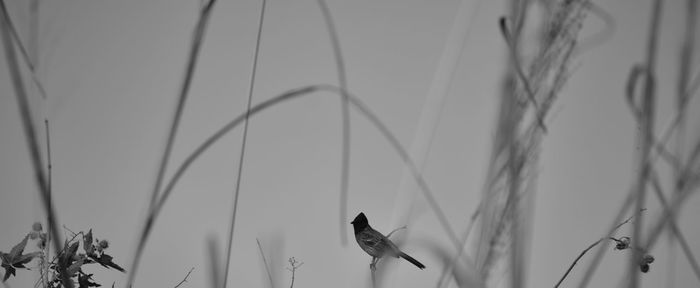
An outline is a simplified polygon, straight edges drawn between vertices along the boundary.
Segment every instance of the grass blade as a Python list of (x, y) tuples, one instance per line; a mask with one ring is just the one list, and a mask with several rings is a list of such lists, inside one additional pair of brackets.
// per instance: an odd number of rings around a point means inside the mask
[(341, 168), (339, 223), (341, 246), (347, 246), (347, 227), (346, 223), (347, 217), (347, 205), (350, 162), (350, 141), (351, 133), (348, 98), (346, 91), (349, 91), (348, 87), (345, 67), (337, 31), (329, 8), (324, 0), (318, 0), (318, 4), (323, 15), (330, 38), (332, 43), (338, 78), (339, 86), (342, 93), (341, 107), (342, 113), (342, 145)]
[[(17, 102), (22, 122), (25, 137), (29, 150), (32, 167), (42, 202), (49, 219), (49, 227), (57, 227), (58, 222), (54, 208), (50, 200), (50, 195), (48, 182), (43, 172), (44, 167), (42, 163), (41, 155), (39, 148), (38, 140), (35, 133), (35, 127), (31, 115), (31, 111), (25, 87), (22, 80), (20, 68), (17, 62), (16, 56), (10, 30), (10, 23), (6, 13), (0, 13), (0, 32), (4, 48), (4, 52)], [(59, 251), (61, 247), (62, 243), (60, 236), (56, 229), (51, 230), (55, 250)], [(72, 288), (74, 283), (69, 279), (63, 279), (63, 286)], [(4, 9), (4, 2), (0, 1), (0, 6)], [(66, 271), (60, 271), (64, 276)]]
[(153, 224), (155, 211), (158, 195), (174, 142), (176, 134), (194, 73), (199, 53), (204, 37), (207, 25), (210, 18), (211, 12), (216, 0), (211, 0), (203, 6), (200, 12), (198, 21), (194, 30), (184, 78), (180, 91), (176, 108), (171, 124), (165, 149), (161, 159), (155, 184), (151, 194), (151, 199), (149, 204), (148, 215), (143, 229), (141, 232), (130, 270), (128, 281), (128, 286), (133, 286), (133, 282), (137, 271), (141, 256)]
[(226, 250), (226, 260), (223, 279), (223, 287), (227, 287), (229, 270), (231, 259), (231, 253), (235, 228), (236, 219), (239, 195), (240, 195), (240, 186), (242, 179), (242, 174), (247, 138), (248, 132), (249, 116), (254, 89), (257, 67), (263, 25), (266, 6), (266, 0), (262, 0), (262, 4), (260, 14), (255, 46), (254, 57), (252, 64), (250, 82), (249, 80), (248, 94), (246, 110), (246, 116), (244, 122), (244, 127), (239, 158), (237, 175), (235, 187), (233, 204)]

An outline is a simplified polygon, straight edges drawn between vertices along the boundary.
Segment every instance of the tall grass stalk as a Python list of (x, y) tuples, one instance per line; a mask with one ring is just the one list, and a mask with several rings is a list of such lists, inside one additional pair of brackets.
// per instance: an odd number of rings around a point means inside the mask
[[(522, 50), (521, 35), (528, 9), (534, 4), (529, 1), (512, 1), (508, 18), (501, 19), (500, 24), (509, 58), (509, 69), (504, 76), (492, 153), (485, 182), (481, 203), (472, 218), (480, 217), (481, 232), (475, 247), (477, 266), (487, 286), (493, 285), (501, 279), (490, 275), (502, 275), (497, 270), (509, 276), (507, 286), (517, 287), (525, 281), (531, 223), (540, 147), (546, 130), (544, 122), (547, 114), (569, 76), (568, 68), (578, 42), (577, 37), (588, 11), (589, 1), (555, 1), (544, 3), (544, 15), (538, 27), (540, 36), (535, 54), (531, 59), (524, 59)], [(493, 243), (505, 243), (507, 248), (498, 247)], [(508, 250), (507, 256), (503, 251)]]
[(5, 20), (5, 24), (7, 25), (12, 38), (19, 49), (22, 59), (30, 72), (31, 79), (43, 99), (47, 98), (47, 94), (42, 84), (39, 80), (36, 69), (35, 62), (31, 59), (39, 57), (30, 57), (30, 53), (26, 47), (21, 40), (21, 38), (7, 10), (4, 0), (0, 0), (0, 12)]
[[(424, 172), (426, 160), (430, 154), (445, 103), (450, 91), (450, 87), (469, 36), (475, 19), (483, 0), (473, 1), (462, 0), (459, 4), (453, 22), (423, 104), (418, 124), (410, 149), (410, 157), (414, 160), (419, 172)], [(397, 191), (392, 222), (395, 226), (406, 225), (415, 196), (416, 189), (412, 173), (409, 168), (404, 167)], [(461, 256), (464, 244), (455, 247), (458, 252), (454, 258), (456, 262)], [(464, 243), (460, 239), (458, 243)]]
[[(686, 3), (685, 32), (679, 55), (679, 67), (678, 82), (676, 88), (677, 93), (676, 108), (676, 113), (679, 117), (679, 123), (675, 141), (675, 155), (680, 159), (684, 159), (685, 152), (686, 128), (686, 107), (689, 96), (687, 92), (692, 71), (691, 63), (694, 55), (695, 41), (695, 34), (697, 22), (697, 1), (693, 0), (688, 0)], [(687, 250), (687, 242), (684, 246), (681, 239), (680, 232), (675, 224), (676, 212), (666, 210), (674, 228), (674, 234), (669, 233), (668, 240), (668, 251), (669, 255), (668, 265), (669, 271), (675, 271), (676, 258), (675, 240), (674, 236), (679, 238), (683, 250)], [(675, 183), (673, 191), (676, 191), (684, 180), (685, 173), (680, 166), (673, 170)], [(692, 252), (684, 251), (690, 262), (691, 266), (697, 277), (700, 277), (700, 270)], [(674, 287), (673, 278), (671, 275), (668, 279), (667, 287)], [(659, 189), (660, 184), (655, 183), (655, 192)], [(668, 203), (663, 203), (665, 209), (668, 209)], [(660, 194), (660, 200), (664, 197)]]
[(270, 286), (268, 287), (273, 288), (274, 288), (274, 283), (272, 275), (270, 271), (269, 264), (268, 266), (267, 260), (263, 251), (263, 249), (258, 238), (256, 238), (257, 245), (259, 249), (260, 255), (263, 261), (264, 265), (268, 278)]
[(345, 66), (339, 38), (332, 15), (325, 0), (318, 0), (318, 4), (324, 18), (333, 49), (339, 86), (342, 93), (341, 97), (342, 129), (341, 175), (339, 208), (339, 231), (342, 246), (347, 246), (347, 210), (348, 188), (350, 168), (350, 144), (351, 130), (348, 97), (345, 92), (348, 91), (347, 79)]
[(657, 173), (653, 169), (650, 171), (651, 177), (651, 183), (656, 196), (661, 204), (665, 214), (666, 214), (669, 219), (669, 225), (671, 232), (671, 240), (677, 240), (681, 246), (681, 248), (688, 261), (691, 265), (691, 269), (694, 273), (700, 283), (700, 267), (686, 239), (675, 220), (673, 211), (668, 204), (668, 202), (665, 198), (663, 190)]
[[(56, 212), (50, 200), (50, 195), (48, 182), (44, 173), (44, 169), (34, 124), (32, 120), (32, 115), (27, 93), (21, 75), (21, 71), (17, 61), (13, 40), (11, 35), (10, 20), (7, 16), (4, 2), (0, 2), (3, 11), (0, 15), (0, 32), (2, 39), (5, 57), (8, 67), (22, 122), (24, 134), (29, 150), (35, 180), (44, 208), (49, 220), (48, 226), (57, 227), (58, 222)], [(55, 250), (59, 252), (63, 243), (56, 229), (51, 230)], [(66, 277), (61, 281), (65, 287), (72, 288), (73, 284), (71, 280)], [(60, 271), (63, 276), (65, 271)]]
[(258, 26), (253, 60), (251, 66), (251, 70), (246, 108), (246, 115), (244, 123), (243, 134), (241, 141), (241, 147), (239, 157), (238, 167), (231, 216), (230, 220), (229, 233), (227, 241), (225, 266), (223, 280), (223, 286), (227, 288), (229, 270), (231, 259), (233, 240), (235, 229), (236, 218), (238, 205), (238, 201), (240, 193), (240, 186), (242, 179), (243, 166), (247, 141), (249, 118), (249, 114), (254, 91), (260, 45), (266, 7), (266, 0), (262, 0)]
[[(642, 240), (643, 219), (639, 211), (646, 206), (646, 188), (651, 169), (651, 165), (648, 161), (651, 155), (653, 145), (656, 95), (656, 78), (655, 73), (657, 53), (657, 44), (663, 5), (662, 0), (654, 0), (651, 12), (651, 20), (649, 30), (649, 36), (646, 47), (645, 76), (643, 97), (637, 107), (642, 113), (636, 118), (640, 125), (640, 134), (638, 138), (640, 148), (637, 155), (638, 167), (638, 173), (636, 183), (636, 209), (638, 217), (634, 224), (632, 236), (633, 241), (633, 247), (645, 250), (645, 244)], [(634, 253), (630, 253), (628, 265), (629, 280), (628, 287), (633, 288), (638, 287), (639, 275), (640, 271), (639, 266), (642, 257), (641, 253), (637, 253), (637, 249), (633, 249)]]
[[(52, 165), (51, 148), (49, 122), (46, 118), (44, 122), (45, 126), (46, 149), (47, 151), (47, 176), (48, 186), (47, 184), (49, 206), (53, 206), (52, 197), (52, 172), (53, 168)], [(42, 260), (42, 267), (40, 267), (44, 282), (44, 287), (49, 287), (49, 274), (50, 264), (44, 259), (49, 259), (50, 255), (50, 245), (45, 245), (45, 256)], [(47, 237), (46, 242), (49, 243), (51, 242), (51, 231), (56, 228), (52, 227), (50, 223), (52, 222), (47, 214)]]
[(151, 195), (147, 218), (142, 230), (139, 236), (137, 246), (133, 256), (133, 260), (128, 278), (128, 286), (132, 286), (144, 248), (150, 234), (155, 219), (160, 211), (156, 205), (159, 192), (174, 142), (189, 91), (190, 86), (198, 59), (199, 54), (206, 30), (207, 25), (216, 0), (211, 0), (201, 7), (190, 45), (190, 51), (188, 57), (186, 70), (180, 91), (165, 147), (160, 163), (156, 180)]
[(221, 274), (226, 272), (221, 269), (220, 253), (216, 239), (212, 236), (210, 236), (207, 241), (207, 248), (209, 256), (209, 282), (212, 288), (223, 288), (223, 278)]

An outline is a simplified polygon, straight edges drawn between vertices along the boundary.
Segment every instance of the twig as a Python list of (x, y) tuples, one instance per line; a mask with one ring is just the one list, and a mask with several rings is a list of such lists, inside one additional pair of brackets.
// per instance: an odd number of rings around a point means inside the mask
[[(16, 56), (10, 33), (10, 21), (5, 13), (0, 13), (0, 32), (4, 48), (4, 53), (15, 93), (22, 122), (24, 134), (28, 147), (35, 179), (44, 208), (49, 218), (49, 225), (54, 227), (58, 226), (54, 208), (49, 199), (48, 183), (43, 171), (44, 167), (41, 159), (41, 155), (33, 121), (31, 115), (31, 110), (19, 67)], [(59, 250), (61, 241), (56, 229), (52, 229), (55, 249)], [(73, 288), (73, 283), (64, 278), (63, 283), (64, 287)], [(0, 3), (4, 9), (4, 2), (0, 1)]]
[(229, 270), (231, 259), (231, 255), (237, 212), (238, 203), (242, 178), (242, 173), (247, 141), (249, 122), (249, 115), (254, 91), (260, 45), (266, 5), (266, 0), (262, 0), (260, 14), (253, 60), (251, 68), (251, 74), (249, 84), (246, 111), (246, 116), (244, 122), (243, 135), (242, 135), (238, 166), (231, 216), (228, 239), (227, 240), (225, 271), (223, 277), (223, 286), (227, 288)]
[[(594, 242), (581, 252), (578, 256), (569, 267), (559, 281), (555, 284), (555, 288), (559, 287), (560, 285), (569, 274), (577, 263), (586, 253), (597, 245), (604, 240), (609, 239), (617, 241), (617, 240), (611, 237), (603, 237)], [(613, 232), (633, 219), (636, 215), (632, 215), (624, 221), (620, 223), (615, 227), (614, 226)], [(647, 210), (643, 209), (642, 211)]]
[(194, 267), (192, 267), (188, 272), (182, 281), (181, 281), (175, 286), (173, 287), (176, 288), (180, 287), (183, 283), (187, 282), (187, 278), (189, 277), (191, 273), (194, 269)]
[(288, 261), (290, 263), (291, 269), (289, 268), (286, 269), (292, 272), (292, 274), (290, 288), (293, 288), (294, 283), (295, 279), (295, 271), (305, 263), (303, 262), (298, 262), (294, 257), (290, 257)]
[(140, 262), (140, 258), (151, 230), (156, 212), (155, 209), (158, 195), (174, 142), (177, 130), (188, 94), (191, 82), (197, 62), (200, 49), (210, 17), (212, 9), (217, 0), (211, 0), (201, 9), (196, 26), (193, 32), (186, 70), (180, 91), (175, 113), (172, 120), (167, 140), (165, 149), (161, 158), (157, 176), (151, 195), (147, 219), (143, 229), (140, 235), (128, 279), (128, 286), (133, 286), (133, 282)]
[(403, 226), (398, 228), (397, 228), (393, 230), (388, 234), (385, 236), (388, 238), (395, 232), (402, 229), (406, 229), (407, 227), (408, 226)]
[(341, 110), (342, 108), (342, 121), (343, 125), (342, 130), (342, 149), (341, 172), (340, 195), (339, 224), (341, 243), (342, 247), (347, 245), (347, 232), (344, 225), (347, 218), (347, 205), (350, 161), (350, 142), (351, 133), (348, 96), (346, 91), (349, 91), (348, 87), (344, 61), (342, 55), (341, 46), (332, 16), (329, 8), (324, 0), (318, 0), (318, 4), (322, 12), (331, 41), (335, 59), (339, 86), (342, 93)]
[(270, 282), (270, 287), (274, 287), (274, 284), (272, 276), (265, 256), (259, 240), (257, 237), (256, 240), (259, 250), (261, 257), (263, 260), (266, 272), (267, 272), (268, 278)]

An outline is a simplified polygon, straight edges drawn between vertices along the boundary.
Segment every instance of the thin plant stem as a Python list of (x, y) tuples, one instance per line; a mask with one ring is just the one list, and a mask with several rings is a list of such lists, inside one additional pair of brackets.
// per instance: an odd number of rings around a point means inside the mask
[(346, 93), (348, 87), (345, 67), (338, 35), (330, 10), (324, 0), (318, 0), (318, 4), (323, 15), (330, 38), (332, 43), (337, 72), (339, 86), (342, 92), (341, 108), (342, 112), (342, 147), (340, 197), (339, 222), (341, 245), (346, 247), (348, 238), (345, 223), (347, 216), (347, 210), (348, 188), (350, 168), (350, 143), (351, 132), (348, 95)]
[(296, 270), (304, 264), (304, 262), (297, 262), (295, 258), (294, 257), (290, 257), (288, 261), (290, 264), (291, 268), (287, 268), (287, 270), (291, 271), (292, 273), (290, 288), (293, 288), (294, 283), (295, 279), (295, 274)]
[(257, 246), (258, 244), (259, 251), (265, 267), (270, 284), (270, 287), (274, 287), (274, 283), (273, 280), (267, 261), (264, 253), (259, 240), (260, 239), (256, 238)]
[[(651, 12), (651, 20), (649, 30), (650, 31), (646, 49), (646, 61), (645, 65), (647, 69), (643, 94), (642, 105), (643, 114), (640, 120), (641, 129), (640, 134), (641, 148), (638, 153), (639, 169), (637, 181), (636, 209), (637, 213), (645, 206), (646, 198), (646, 182), (649, 177), (651, 166), (649, 162), (653, 146), (653, 138), (655, 103), (655, 71), (657, 52), (657, 44), (660, 25), (660, 21), (663, 4), (662, 0), (654, 0)], [(640, 253), (630, 253), (628, 267), (629, 278), (628, 287), (635, 288), (638, 286), (639, 277), (638, 276), (640, 272), (639, 265), (641, 257)], [(643, 249), (645, 247), (642, 238), (643, 219), (641, 217), (634, 223), (632, 236), (635, 241), (637, 248)]]
[(187, 282), (187, 280), (190, 275), (194, 269), (194, 267), (192, 267), (181, 281), (175, 286), (173, 287), (176, 288), (180, 287), (183, 283)]
[(544, 123), (544, 120), (540, 112), (540, 109), (535, 97), (535, 94), (530, 85), (529, 81), (522, 68), (516, 47), (516, 43), (513, 38), (512, 34), (507, 24), (507, 17), (501, 17), (499, 23), (500, 29), (503, 36), (507, 44), (510, 53), (513, 60), (513, 65), (515, 69), (516, 73), (523, 84), (523, 86), (528, 97), (533, 106), (534, 114), (537, 118), (538, 123), (541, 129), (546, 133), (547, 129)]
[(169, 159), (182, 114), (196, 66), (201, 46), (205, 35), (206, 28), (210, 18), (211, 12), (216, 0), (210, 0), (207, 4), (202, 7), (199, 14), (199, 18), (193, 33), (185, 74), (179, 94), (178, 100), (169, 131), (165, 149), (162, 155), (156, 180), (151, 195), (146, 222), (140, 235), (128, 278), (128, 286), (132, 286), (135, 277), (143, 250), (153, 224), (153, 218), (155, 206), (166, 168), (167, 168)]
[[(692, 178), (688, 178), (688, 182), (678, 189), (673, 196), (670, 202), (670, 211), (679, 211), (681, 204), (684, 204), (689, 197), (696, 191), (694, 188), (699, 182), (697, 182), (698, 178), (694, 180)], [(647, 250), (653, 247), (661, 234), (661, 232), (665, 227), (667, 221), (671, 221), (668, 214), (664, 214), (658, 218), (657, 223), (656, 221), (650, 230), (649, 228), (648, 238), (646, 242), (647, 246)], [(698, 148), (700, 148), (700, 142), (698, 142)]]
[(11, 35), (18, 47), (23, 60), (30, 72), (31, 79), (38, 89), (39, 92), (43, 99), (47, 98), (47, 94), (43, 86), (39, 80), (37, 74), (35, 67), (31, 58), (28, 51), (22, 41), (17, 30), (10, 17), (5, 4), (4, 0), (0, 0), (0, 13), (2, 13), (10, 30)]
[[(581, 252), (573, 262), (568, 268), (564, 274), (560, 279), (555, 285), (556, 286), (553, 287), (558, 288), (565, 279), (567, 277), (574, 267), (578, 262), (586, 253), (597, 245), (601, 242), (607, 239), (613, 239), (609, 236), (607, 237), (603, 237), (594, 242)], [(615, 231), (630, 221), (636, 216), (632, 215), (624, 221), (617, 225), (613, 230), (613, 232)]]
[(669, 225), (673, 233), (681, 246), (681, 249), (683, 249), (683, 253), (686, 257), (691, 265), (691, 267), (698, 281), (700, 281), (700, 266), (697, 261), (688, 244), (686, 239), (683, 235), (674, 218), (674, 213), (668, 204), (668, 201), (665, 199), (663, 191), (661, 187), (658, 175), (655, 171), (651, 170), (651, 181), (653, 189), (660, 203), (661, 203), (665, 213), (669, 219)]
[(404, 226), (397, 228), (391, 231), (391, 232), (386, 235), (387, 238), (391, 237), (392, 234), (398, 231), (403, 229), (407, 229), (407, 226)]
[(234, 194), (233, 204), (228, 237), (227, 241), (225, 269), (223, 272), (223, 287), (227, 287), (229, 270), (231, 259), (231, 254), (233, 242), (239, 197), (242, 178), (243, 165), (245, 156), (247, 141), (249, 122), (249, 115), (254, 91), (258, 60), (266, 5), (266, 0), (262, 0), (258, 27), (253, 61), (251, 67), (251, 74), (249, 83), (246, 110), (246, 114), (241, 142), (241, 147), (239, 157), (238, 168)]
[[(30, 157), (35, 180), (45, 211), (48, 215), (49, 221), (48, 225), (56, 227), (58, 222), (54, 208), (50, 200), (50, 196), (47, 179), (43, 172), (44, 168), (42, 163), (38, 140), (35, 133), (35, 127), (32, 119), (32, 115), (25, 87), (23, 83), (19, 66), (17, 60), (10, 31), (10, 22), (5, 13), (0, 13), (0, 34), (4, 47), (4, 52), (12, 84), (15, 94), (22, 122), (24, 134), (29, 150)], [(57, 251), (60, 250), (60, 235), (53, 229), (53, 243)], [(70, 288), (74, 287), (72, 281), (64, 277), (62, 280), (64, 286)], [(63, 276), (65, 271), (59, 271)], [(4, 9), (4, 2), (1, 2)], [(62, 267), (61, 270), (66, 270)]]
[(151, 198), (149, 206), (149, 211), (155, 205), (172, 149), (181, 118), (194, 74), (201, 46), (203, 41), (211, 10), (217, 0), (212, 0), (201, 9), (196, 26), (193, 32), (187, 64), (184, 77), (180, 87), (178, 99), (176, 107), (170, 127), (166, 144), (160, 163), (156, 181), (151, 194)]
[[(579, 288), (586, 287), (591, 278), (599, 264), (602, 259), (602, 255), (604, 251), (600, 246), (596, 251), (591, 261), (588, 266), (580, 283), (579, 284)], [(613, 221), (618, 221), (629, 209), (632, 205), (632, 201), (634, 200), (635, 190), (631, 188), (626, 197), (617, 214)], [(614, 226), (608, 229), (602, 238), (610, 237), (615, 230), (617, 226)]]
[(222, 281), (220, 265), (219, 256), (220, 255), (216, 239), (212, 236), (209, 236), (207, 243), (207, 249), (209, 253), (209, 259), (210, 265), (209, 269), (210, 271), (209, 275), (210, 279), (210, 283), (212, 288), (222, 288)]
[[(51, 148), (49, 122), (46, 118), (44, 122), (45, 126), (46, 139), (47, 159), (47, 163), (48, 197), (49, 206), (53, 206), (52, 199), (52, 165)], [(47, 215), (47, 227), (46, 252), (46, 258), (50, 257), (50, 249), (51, 235), (51, 231), (54, 227), (51, 226), (51, 222)], [(44, 284), (46, 288), (49, 285), (48, 280), (49, 266), (47, 263), (43, 269), (44, 277), (45, 279)]]
[[(686, 117), (687, 105), (692, 95), (688, 94), (688, 84), (691, 76), (692, 64), (692, 60), (694, 56), (695, 34), (697, 15), (697, 0), (688, 0), (686, 10), (685, 29), (685, 33), (679, 55), (679, 67), (678, 82), (676, 88), (677, 95), (676, 104), (676, 112), (678, 119), (678, 128), (675, 135), (676, 148), (675, 153), (677, 159), (684, 159), (684, 149), (686, 126)], [(677, 237), (686, 256), (687, 257), (696, 276), (700, 280), (700, 270), (694, 256), (687, 246), (685, 240), (676, 224), (676, 212), (669, 208), (667, 202), (664, 198), (656, 173), (654, 173), (653, 184), (656, 193), (663, 205), (674, 233), (668, 233), (668, 265), (669, 271), (675, 271), (676, 255), (675, 240), (674, 236)], [(680, 190), (685, 176), (685, 172), (682, 168), (683, 164), (680, 163), (674, 167), (674, 176), (675, 180), (674, 191)], [(671, 288), (674, 287), (674, 277), (671, 276), (667, 278), (667, 287)]]
[(212, 145), (222, 137), (244, 121), (246, 117), (251, 117), (258, 113), (279, 103), (317, 91), (324, 90), (324, 86), (312, 85), (288, 91), (280, 95), (253, 106), (248, 112), (238, 116), (218, 130), (201, 144), (192, 152), (184, 160), (177, 169), (164, 188), (163, 193), (155, 207), (151, 217), (152, 221), (156, 218), (160, 211), (167, 201), (174, 187), (185, 172), (194, 161)]
[[(617, 219), (628, 210), (635, 198), (636, 208), (644, 205), (645, 175), (648, 175), (649, 169), (656, 158), (650, 154), (653, 143), (653, 121), (650, 120), (653, 115), (646, 114), (647, 111), (653, 112), (653, 96), (654, 85), (652, 72), (654, 68), (656, 49), (656, 40), (658, 32), (661, 4), (661, 0), (655, 0), (652, 10), (652, 19), (650, 29), (650, 35), (647, 47), (647, 62), (645, 66), (636, 66), (631, 70), (626, 96), (635, 117), (638, 121), (642, 122), (643, 130), (641, 137), (642, 145), (646, 147), (639, 152), (640, 159), (639, 164), (640, 170), (635, 187), (631, 190), (618, 213)], [(641, 109), (634, 103), (634, 82), (640, 72), (638, 67), (642, 67), (644, 73), (646, 77), (643, 106)], [(579, 285), (580, 288), (586, 287), (594, 273), (602, 257), (603, 250), (599, 248), (588, 267)], [(631, 275), (629, 285), (630, 288), (637, 284), (638, 266), (638, 259), (633, 257), (640, 257), (636, 252), (631, 254), (628, 269)], [(635, 223), (633, 230), (633, 236), (638, 242), (641, 235), (641, 219)], [(612, 233), (612, 228), (607, 234)]]

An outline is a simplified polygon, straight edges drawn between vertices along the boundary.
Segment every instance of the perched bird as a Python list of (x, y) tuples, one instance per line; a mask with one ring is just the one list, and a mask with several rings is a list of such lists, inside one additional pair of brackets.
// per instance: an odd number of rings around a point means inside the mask
[(350, 224), (353, 224), (355, 238), (360, 247), (371, 256), (378, 259), (386, 255), (398, 258), (403, 258), (421, 269), (425, 269), (424, 265), (415, 259), (399, 250), (399, 249), (392, 241), (382, 234), (374, 229), (369, 225), (367, 217), (361, 211)]

